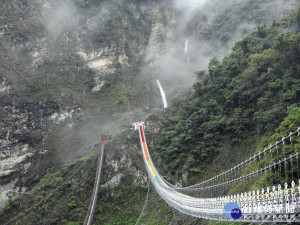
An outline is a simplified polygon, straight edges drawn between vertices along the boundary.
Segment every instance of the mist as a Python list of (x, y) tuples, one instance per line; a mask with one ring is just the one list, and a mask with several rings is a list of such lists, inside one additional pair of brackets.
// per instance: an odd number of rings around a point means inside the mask
[[(155, 79), (159, 79), (165, 88), (166, 93), (169, 98), (190, 88), (196, 79), (195, 72), (202, 70), (208, 70), (209, 59), (216, 58), (221, 61), (226, 56), (230, 54), (232, 46), (240, 39), (259, 25), (271, 25), (274, 19), (279, 19), (284, 14), (289, 12), (296, 4), (297, 0), (284, 0), (262, 1), (252, 2), (244, 0), (174, 0), (172, 6), (175, 12), (172, 18), (168, 18), (169, 21), (176, 21), (169, 23), (166, 29), (165, 40), (160, 48), (163, 49), (159, 54), (151, 58), (152, 69)], [(249, 14), (236, 25), (228, 22), (227, 26), (231, 29), (223, 33), (225, 40), (214, 40), (207, 38), (201, 36), (214, 21), (223, 21), (226, 26), (226, 20), (218, 15), (231, 14), (238, 10), (247, 9), (246, 4), (252, 5), (265, 14), (262, 20), (256, 19), (257, 15), (255, 13)]]
[(63, 128), (58, 131), (54, 131), (54, 135), (49, 137), (47, 141), (52, 144), (53, 147), (59, 150), (56, 157), (58, 162), (62, 164), (66, 164), (73, 161), (78, 158), (84, 156), (92, 151), (96, 144), (98, 144), (103, 140), (107, 141), (113, 138), (116, 134), (133, 129), (132, 123), (143, 120), (146, 116), (144, 112), (140, 109), (131, 112), (123, 113), (117, 118), (111, 118), (110, 116), (98, 114), (100, 113), (97, 109), (87, 112), (79, 121), (71, 122)]
[[(74, 57), (78, 52), (82, 51), (88, 53), (96, 51), (98, 47), (90, 38), (96, 35), (111, 17), (111, 10), (119, 5), (115, 2), (106, 2), (100, 3), (95, 7), (85, 8), (78, 5), (80, 1), (58, 0), (51, 0), (46, 2), (40, 1), (41, 9), (41, 21), (45, 28), (46, 33), (47, 51), (56, 54), (68, 54)], [(64, 121), (63, 125), (55, 125), (50, 127), (46, 141), (46, 145), (51, 149), (55, 150), (57, 163), (64, 164), (72, 161), (90, 152), (96, 144), (101, 142), (105, 135), (114, 133), (118, 131), (130, 128), (131, 122), (136, 122), (130, 114), (125, 114), (116, 119), (111, 116), (106, 114), (107, 109), (97, 101), (91, 98), (87, 97), (85, 92), (72, 93), (83, 102), (82, 113), (79, 118), (74, 118)], [(124, 121), (130, 121), (129, 126), (123, 126)], [(88, 62), (85, 62), (85, 67), (80, 69), (87, 70)], [(43, 60), (52, 60), (46, 55)], [(64, 49), (63, 53), (55, 50)], [(97, 72), (93, 70), (93, 75), (96, 76)], [(64, 83), (60, 86), (63, 90)], [(50, 100), (56, 101), (55, 98)]]
[(46, 28), (48, 36), (48, 39), (52, 41), (56, 41), (57, 38), (64, 33), (77, 30), (78, 25), (77, 16), (77, 11), (75, 5), (69, 1), (49, 1), (45, 3), (44, 2), (42, 9), (42, 21), (44, 24)]
[(189, 12), (195, 9), (196, 8), (201, 6), (206, 0), (183, 0), (185, 1), (179, 0), (175, 0), (174, 2), (175, 8), (182, 11)]
[[(167, 6), (165, 11), (161, 11), (159, 16), (165, 17), (165, 23), (154, 19), (152, 33), (158, 32), (153, 36), (146, 52), (146, 64), (144, 69), (149, 71), (154, 81), (158, 79), (163, 87), (168, 99), (191, 88), (196, 79), (196, 72), (203, 70), (208, 70), (209, 61), (215, 57), (220, 60), (229, 54), (234, 43), (258, 25), (249, 14), (249, 20), (242, 20), (229, 35), (225, 45), (221, 40), (216, 41), (198, 36), (216, 20), (218, 15), (227, 10), (235, 10), (236, 4), (243, 5), (246, 0), (184, 0), (174, 0), (172, 5)], [(91, 43), (89, 35), (96, 35), (111, 17), (110, 8), (119, 6), (116, 1), (101, 3), (101, 5), (83, 12), (73, 1), (61, 0), (63, 1), (51, 1), (43, 4), (42, 10), (43, 22), (47, 31), (49, 41), (55, 42), (62, 36), (67, 36), (71, 32), (84, 46), (75, 46), (77, 52), (87, 49), (93, 51), (97, 46)], [(101, 136), (124, 129), (130, 129), (130, 124), (146, 117), (142, 110), (138, 110), (131, 113), (120, 113), (117, 118), (102, 113), (103, 109), (99, 106), (95, 105), (93, 109), (85, 109), (83, 118), (59, 131), (52, 141), (55, 142), (56, 149), (64, 149), (60, 154), (62, 162), (71, 161), (77, 157), (85, 154), (91, 150), (95, 144), (100, 142)], [(270, 15), (258, 24), (271, 24), (274, 18), (279, 18), (281, 14), (289, 10), (288, 1), (278, 0), (275, 7), (270, 8)], [(162, 103), (158, 87), (156, 87), (158, 102)], [(258, 7), (267, 7), (266, 4)]]

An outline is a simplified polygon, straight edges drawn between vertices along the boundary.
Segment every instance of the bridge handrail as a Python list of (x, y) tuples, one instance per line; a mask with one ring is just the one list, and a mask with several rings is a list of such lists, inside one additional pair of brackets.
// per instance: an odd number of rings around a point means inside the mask
[(247, 165), (253, 161), (255, 161), (263, 155), (267, 154), (268, 151), (272, 152), (272, 149), (275, 147), (278, 152), (278, 145), (282, 143), (284, 147), (286, 139), (288, 139), (292, 142), (293, 141), (292, 136), (296, 134), (298, 134), (299, 139), (300, 137), (300, 127), (298, 127), (296, 131), (292, 132), (290, 132), (288, 136), (284, 137), (279, 141), (276, 141), (276, 143), (272, 145), (271, 145), (258, 153), (253, 155), (253, 156), (241, 163), (236, 166), (229, 169), (211, 178), (196, 184), (189, 186), (183, 187), (180, 189), (186, 189), (193, 188), (199, 186), (203, 186), (208, 185), (212, 182), (214, 182), (218, 180), (220, 178), (237, 170), (239, 170)]

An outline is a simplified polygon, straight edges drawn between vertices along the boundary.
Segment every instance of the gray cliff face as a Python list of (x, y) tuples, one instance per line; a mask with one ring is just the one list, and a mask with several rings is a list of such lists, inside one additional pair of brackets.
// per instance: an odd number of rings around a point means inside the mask
[[(45, 173), (58, 168), (77, 157), (86, 153), (99, 140), (101, 135), (119, 127), (115, 124), (126, 124), (126, 127), (137, 118), (145, 116), (143, 111), (149, 109), (149, 95), (151, 88), (150, 79), (139, 75), (139, 68), (143, 63), (150, 36), (154, 12), (160, 4), (154, 3), (130, 3), (106, 2), (95, 4), (81, 5), (80, 1), (57, 1), (19, 0), (21, 1), (5, 2), (0, 7), (0, 88), (0, 205), (22, 193), (36, 183)], [(137, 164), (130, 154), (138, 149), (136, 144), (123, 145), (114, 148), (116, 153), (107, 156), (108, 166), (114, 173), (107, 173), (107, 185), (118, 185), (125, 168), (137, 178), (136, 183), (145, 184), (145, 175), (141, 176), (141, 164)], [(142, 94), (137, 90), (128, 91), (132, 82), (141, 83)], [(125, 80), (123, 86), (117, 83)], [(137, 33), (134, 29), (140, 29)], [(123, 171), (122, 175), (117, 171)]]
[(148, 181), (147, 178), (148, 177), (145, 169), (141, 148), (139, 144), (139, 138), (138, 131), (132, 130), (134, 129), (129, 129), (117, 135), (109, 142), (105, 148), (105, 160), (101, 184), (102, 187), (114, 187), (119, 186), (123, 179), (129, 176), (133, 178), (133, 185), (140, 186), (146, 186)]

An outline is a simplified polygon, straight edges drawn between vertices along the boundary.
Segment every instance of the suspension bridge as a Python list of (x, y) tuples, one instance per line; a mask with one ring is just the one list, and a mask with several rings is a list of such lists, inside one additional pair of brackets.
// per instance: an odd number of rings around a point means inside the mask
[[(149, 178), (159, 196), (172, 208), (190, 217), (209, 220), (242, 222), (257, 223), (300, 223), (300, 175), (299, 161), (300, 135), (300, 127), (296, 130), (267, 148), (229, 169), (211, 178), (199, 183), (185, 187), (178, 187), (168, 182), (160, 175), (153, 162), (147, 145), (145, 133), (145, 126), (144, 122), (138, 122), (133, 124), (135, 129), (139, 131), (139, 137), (144, 161)], [(98, 164), (96, 172), (94, 187), (84, 225), (88, 225), (92, 224), (99, 187), (103, 163), (105, 142), (101, 142), (101, 151), (98, 157)], [(70, 177), (46, 197), (22, 213), (4, 224), (8, 224), (24, 215), (29, 211), (37, 207), (65, 185), (67, 181), (74, 177), (86, 162), (86, 160)], [(239, 217), (228, 216), (226, 205), (231, 203), (235, 203), (241, 212)], [(242, 192), (232, 193), (232, 190), (239, 186), (247, 187), (251, 189), (258, 180), (263, 188), (258, 189), (249, 190)], [(268, 183), (266, 179), (272, 177)], [(265, 186), (261, 183), (265, 180)], [(141, 219), (140, 216), (137, 222)]]
[[(144, 162), (150, 179), (160, 197), (173, 208), (184, 214), (194, 217), (210, 220), (225, 221), (271, 223), (286, 222), (284, 223), (300, 222), (300, 198), (299, 161), (300, 127), (296, 130), (267, 148), (235, 166), (216, 176), (197, 184), (186, 187), (176, 187), (165, 180), (159, 173), (155, 167), (148, 150), (145, 134), (145, 126), (143, 122), (133, 123), (135, 129), (139, 131), (140, 142), (143, 154)], [(244, 184), (249, 187), (256, 181), (269, 176), (273, 176), (273, 184), (269, 188), (266, 183), (265, 188), (232, 194), (228, 194), (235, 185)], [(226, 216), (226, 204), (235, 203), (240, 207), (241, 214), (238, 219)], [(245, 172), (248, 167), (257, 169), (251, 172)], [(299, 145), (293, 140), (299, 139)], [(193, 197), (193, 193), (197, 193), (197, 197)], [(286, 153), (290, 153), (289, 157)]]

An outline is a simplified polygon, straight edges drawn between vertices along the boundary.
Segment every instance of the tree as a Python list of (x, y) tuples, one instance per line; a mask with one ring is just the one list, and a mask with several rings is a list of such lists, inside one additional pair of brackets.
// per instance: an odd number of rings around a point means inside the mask
[(298, 25), (299, 29), (300, 27), (300, 4), (297, 10), (296, 17), (296, 21)]

